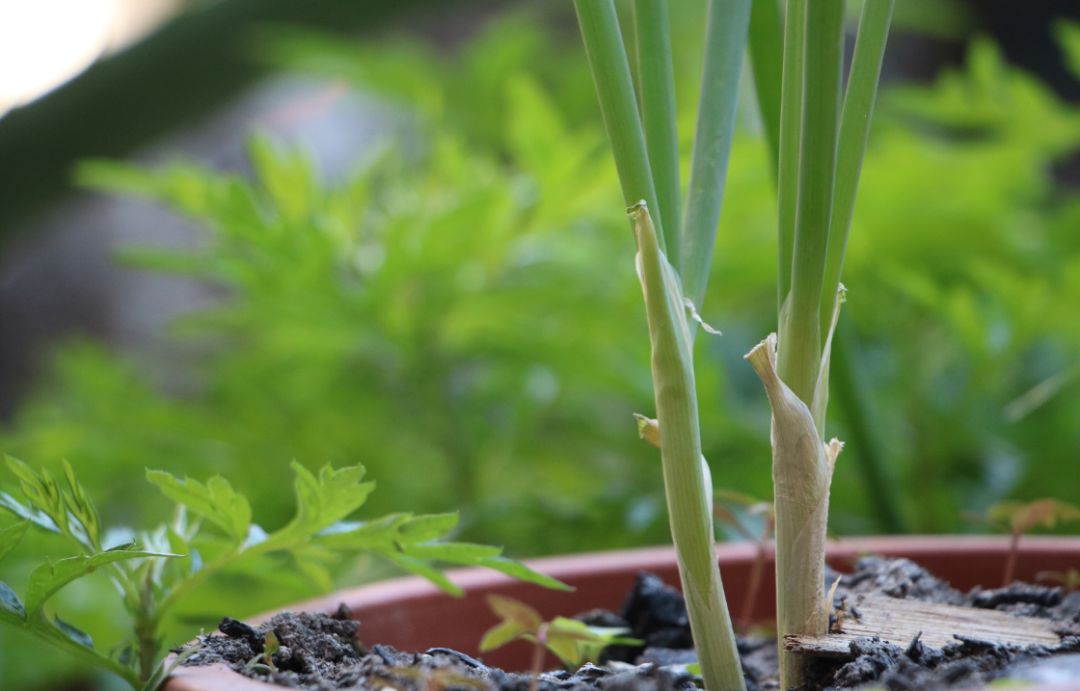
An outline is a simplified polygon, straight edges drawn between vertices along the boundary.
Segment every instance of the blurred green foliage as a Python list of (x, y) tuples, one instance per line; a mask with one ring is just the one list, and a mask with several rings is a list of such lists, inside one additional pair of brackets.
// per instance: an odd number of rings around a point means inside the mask
[[(57, 352), (52, 375), (0, 435), (2, 449), (48, 467), (68, 457), (109, 521), (139, 525), (162, 520), (164, 508), (142, 480), (146, 465), (195, 476), (222, 473), (265, 515), (284, 522), (289, 504), (288, 464), (363, 463), (380, 487), (369, 503), (372, 512), (462, 510), (461, 538), (506, 545), (511, 556), (666, 542), (656, 451), (637, 440), (632, 412), (652, 413), (646, 330), (632, 264), (633, 248), (576, 36), (530, 16), (500, 19), (451, 55), (406, 40), (363, 46), (346, 40), (273, 30), (258, 43), (268, 60), (354, 84), (384, 98), (395, 131), (343, 180), (324, 181), (303, 153), (258, 136), (251, 143), (251, 174), (215, 173), (183, 162), (150, 171), (108, 162), (87, 162), (78, 172), (85, 184), (161, 202), (204, 227), (203, 244), (192, 253), (144, 248), (125, 250), (124, 261), (143, 270), (188, 276), (221, 288), (217, 304), (177, 321), (172, 335), (191, 356), (146, 369), (91, 343), (70, 344)], [(971, 530), (961, 515), (1007, 497), (1080, 496), (1080, 476), (1069, 469), (1080, 446), (1080, 397), (1074, 354), (1080, 346), (1080, 200), (1055, 176), (1080, 143), (1080, 111), (1061, 103), (1035, 79), (1008, 66), (990, 43), (976, 41), (964, 67), (944, 74), (931, 86), (886, 86), (871, 137), (844, 279), (849, 291), (845, 312), (870, 396), (871, 418), (912, 531)], [(703, 441), (717, 487), (769, 496), (768, 406), (742, 354), (775, 326), (775, 203), (773, 181), (750, 96), (742, 105), (705, 317), (725, 335), (698, 339)], [(199, 610), (185, 612), (173, 630), (181, 639), (225, 613), (238, 616), (312, 592), (314, 585), (283, 574), (280, 590), (256, 592), (240, 606), (228, 584), (202, 589)], [(832, 530), (840, 535), (879, 529), (850, 447), (840, 459), (833, 487)], [(688, 146), (697, 68), (687, 60), (699, 38), (692, 12), (677, 12), (672, 24), (688, 39), (677, 56), (682, 132)], [(96, 637), (120, 626), (92, 595), (103, 583), (60, 594)], [(26, 557), (58, 548), (34, 538), (8, 556), (3, 580), (21, 584)], [(3, 656), (4, 680), (30, 678), (15, 652)], [(845, 437), (845, 410), (838, 403), (830, 430)], [(1076, 28), (1061, 31), (1078, 65)], [(341, 582), (374, 576), (370, 570), (338, 574)], [(10, 652), (23, 642), (2, 640)]]

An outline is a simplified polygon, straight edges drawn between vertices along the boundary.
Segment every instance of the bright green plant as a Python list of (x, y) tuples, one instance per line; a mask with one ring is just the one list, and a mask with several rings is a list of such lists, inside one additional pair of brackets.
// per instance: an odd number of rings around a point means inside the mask
[(544, 649), (551, 650), (567, 668), (575, 669), (587, 661), (598, 662), (600, 653), (606, 648), (615, 645), (642, 646), (642, 641), (626, 636), (628, 630), (624, 628), (590, 626), (581, 621), (560, 616), (546, 622), (537, 611), (526, 604), (509, 597), (490, 594), (487, 599), (490, 609), (502, 620), (484, 634), (479, 646), (481, 652), (491, 651), (517, 640), (527, 640), (535, 646), (531, 669), (533, 676), (532, 687), (536, 687), (539, 675), (542, 670)]
[[(844, 88), (844, 0), (789, 0), (785, 17), (778, 142), (779, 264), (778, 331), (746, 355), (764, 384), (772, 409), (773, 474), (776, 532), (777, 629), (779, 638), (792, 634), (820, 634), (827, 630), (829, 606), (823, 590), (829, 495), (836, 459), (843, 445), (836, 438), (826, 443), (824, 430), (829, 393), (830, 353), (845, 289), (840, 279), (894, 1), (870, 0), (863, 5), (850, 73)], [(808, 660), (780, 647), (781, 686), (788, 689), (803, 684)], [(760, 72), (758, 93), (775, 91), (776, 83)]]
[[(261, 563), (270, 572), (268, 560), (290, 559), (320, 581), (329, 581), (324, 569), (335, 555), (365, 553), (382, 556), (403, 570), (421, 575), (453, 595), (463, 592), (433, 565), (438, 562), (491, 568), (526, 581), (564, 590), (566, 586), (501, 555), (501, 548), (445, 540), (457, 523), (457, 514), (394, 514), (368, 521), (345, 521), (365, 503), (375, 484), (363, 481), (365, 471), (360, 465), (336, 469), (326, 465), (316, 474), (294, 463), (295, 516), (281, 528), (269, 533), (252, 521), (251, 504), (219, 475), (204, 483), (155, 470), (147, 471), (147, 479), (177, 506), (173, 520), (150, 531), (104, 530), (96, 507), (66, 462), (62, 482), (9, 456), (6, 464), (19, 481), (19, 496), (0, 492), (0, 505), (20, 520), (0, 531), (0, 559), (16, 547), (32, 526), (62, 536), (78, 553), (57, 561), (47, 560), (32, 571), (21, 598), (9, 585), (0, 581), (0, 622), (23, 630), (50, 645), (119, 677), (137, 689), (155, 689), (167, 671), (162, 663), (163, 622), (181, 602), (207, 580), (241, 566)], [(119, 593), (132, 622), (130, 634), (108, 653), (96, 649), (90, 636), (54, 614), (47, 614), (47, 604), (61, 589), (98, 570), (105, 571)], [(125, 535), (116, 545), (117, 533)]]
[[(249, 177), (176, 162), (158, 167), (88, 165), (80, 178), (107, 192), (144, 197), (175, 211), (201, 230), (196, 248), (124, 248), (125, 265), (153, 273), (155, 281), (192, 280), (213, 286), (215, 299), (174, 321), (146, 349), (81, 342), (58, 344), (42, 380), (0, 432), (4, 450), (41, 461), (62, 478), (59, 458), (69, 457), (109, 523), (151, 525), (161, 520), (157, 493), (142, 491), (145, 459), (174, 472), (227, 475), (267, 525), (282, 525), (291, 516), (288, 459), (361, 459), (381, 482), (367, 509), (379, 515), (405, 503), (427, 513), (462, 507), (461, 539), (510, 545), (526, 554), (652, 543), (666, 538), (659, 465), (625, 429), (628, 414), (652, 405), (640, 305), (613, 176), (580, 43), (533, 16), (498, 18), (451, 51), (406, 36), (359, 42), (349, 37), (276, 32), (266, 43), (276, 63), (339, 84), (347, 78), (370, 100), (389, 103), (408, 144), (362, 160), (344, 179), (323, 177), (309, 159), (275, 145), (260, 153)], [(1080, 474), (1060, 474), (1059, 460), (1074, 453), (1080, 379), (1070, 374), (1080, 337), (1077, 321), (1060, 318), (1080, 302), (1080, 199), (1065, 186), (1064, 163), (1080, 143), (1080, 114), (1029, 73), (1009, 65), (991, 41), (976, 37), (963, 64), (943, 70), (931, 83), (894, 82), (882, 91), (844, 268), (844, 282), (853, 287), (835, 341), (828, 427), (850, 444), (832, 481), (829, 518), (834, 533), (967, 530), (960, 517), (1011, 496), (1078, 496)], [(724, 326), (725, 338), (699, 338), (695, 367), (703, 449), (718, 486), (769, 497), (767, 406), (755, 376), (740, 360), (747, 344), (776, 326), (774, 169), (751, 106), (740, 109), (708, 294), (701, 313)], [(244, 588), (242, 578), (212, 579), (178, 608), (165, 636), (174, 641), (226, 610), (242, 616), (312, 595), (312, 581), (292, 568), (277, 570), (273, 588)], [(119, 637), (125, 617), (101, 577), (61, 591), (54, 602), (101, 642)], [(32, 640), (0, 627), (0, 686), (45, 685), (86, 671), (59, 657), (45, 669), (33, 664)], [(669, 2), (675, 74), (694, 82), (700, 66), (702, 1)], [(33, 530), (0, 565), (1, 579), (19, 584), (45, 553), (67, 556), (58, 540)], [(781, 58), (773, 41), (754, 43), (772, 3), (754, 2), (749, 55), (755, 71), (775, 75), (778, 105)], [(692, 123), (697, 88), (677, 89), (679, 124)], [(373, 578), (382, 562), (335, 571), (338, 584)], [(691, 127), (681, 127), (680, 150), (688, 162)], [(1080, 42), (1062, 27), (1075, 65)], [(942, 25), (934, 2), (926, 22)]]
[[(893, 4), (892, 0), (869, 1), (864, 6), (847, 90), (843, 86), (844, 0), (789, 0), (782, 29), (775, 13), (758, 9), (750, 32), (750, 2), (713, 2), (709, 4), (701, 100), (685, 214), (680, 225), (671, 61), (665, 2), (644, 0), (634, 3), (638, 93), (636, 97), (613, 1), (577, 0), (575, 5), (599, 100), (638, 245), (638, 270), (644, 291), (652, 349), (652, 369), (668, 508), (691, 625), (707, 689), (742, 688), (743, 679), (712, 548), (708, 466), (702, 457), (692, 356), (694, 321), (705, 293), (731, 145), (740, 64), (748, 33), (753, 33), (759, 99), (776, 154), (779, 215), (779, 337), (772, 335), (747, 356), (765, 385), (773, 412), (773, 475), (776, 524), (778, 635), (824, 633), (828, 616), (822, 584), (829, 489), (840, 442), (823, 442), (831, 344), (844, 288), (839, 281)], [(784, 689), (802, 684), (804, 662), (781, 648), (781, 683)], [(770, 56), (769, 46), (783, 46), (782, 81)]]
[(687, 204), (681, 223), (674, 93), (666, 3), (661, 0), (642, 0), (634, 4), (636, 44), (641, 105), (640, 113), (614, 2), (610, 0), (575, 0), (575, 7), (637, 246), (637, 269), (644, 296), (652, 351), (652, 372), (667, 509), (692, 631), (707, 689), (744, 689), (742, 670), (720, 575), (713, 553), (711, 478), (702, 454), (692, 348), (696, 323), (690, 319), (704, 298), (734, 123), (735, 97), (749, 18), (750, 2), (712, 2), (709, 7), (702, 93)]

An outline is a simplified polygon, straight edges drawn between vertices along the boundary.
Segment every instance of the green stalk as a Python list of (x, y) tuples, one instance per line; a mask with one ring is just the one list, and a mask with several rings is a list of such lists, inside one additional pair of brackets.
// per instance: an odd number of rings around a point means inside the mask
[(752, 7), (749, 30), (749, 52), (760, 116), (770, 154), (769, 159), (776, 176), (779, 156), (782, 66), (782, 55), (777, 49), (783, 39), (778, 0), (757, 0)]
[(855, 199), (875, 104), (880, 72), (895, 0), (866, 0), (862, 9), (840, 124), (835, 186), (833, 201), (828, 253), (821, 296), (821, 318), (824, 331), (826, 321), (831, 314), (839, 282), (854, 209)]
[(746, 357), (765, 386), (772, 410), (772, 446), (775, 513), (775, 539), (777, 598), (777, 625), (781, 683), (783, 689), (802, 688), (811, 658), (787, 651), (783, 643), (785, 636), (793, 634), (821, 635), (827, 632), (829, 611), (823, 586), (828, 503), (833, 467), (842, 445), (835, 439), (827, 445), (823, 443), (809, 408), (779, 377), (776, 370), (776, 338), (774, 334), (753, 349)]
[(639, 203), (628, 210), (638, 245), (638, 265), (646, 307), (652, 351), (652, 369), (666, 498), (683, 591), (686, 598), (692, 635), (699, 658), (705, 688), (714, 691), (745, 688), (740, 661), (713, 546), (712, 512), (702, 457), (690, 331), (678, 278), (659, 247), (658, 239), (645, 204)]
[(674, 80), (667, 0), (637, 0), (633, 3), (638, 83), (646, 147), (656, 190), (658, 207), (654, 207), (662, 222), (661, 226), (668, 230), (665, 240), (668, 254), (673, 260), (678, 270), (681, 254), (678, 231), (680, 227), (680, 192), (679, 159)]
[(805, 404), (812, 405), (821, 365), (823, 331), (820, 320), (820, 308), (836, 169), (837, 126), (839, 121), (843, 57), (844, 0), (815, 0), (806, 5), (804, 34), (802, 128), (799, 156), (798, 185), (789, 305), (780, 326), (779, 359), (779, 376)]
[[(625, 202), (628, 206), (644, 199), (652, 209), (659, 208), (629, 66), (613, 0), (573, 0), (606, 129), (611, 144)], [(655, 224), (661, 248), (666, 249), (662, 218), (657, 218)]]
[(800, 143), (802, 118), (803, 62), (803, 44), (806, 7), (805, 0), (788, 0), (784, 30), (781, 97), (779, 121), (777, 177), (778, 193), (778, 223), (779, 245), (778, 302), (782, 323), (784, 309), (791, 287), (791, 274), (794, 243)]
[(686, 209), (682, 230), (682, 262), (677, 264), (686, 296), (700, 309), (705, 294), (719, 219), (735, 121), (739, 77), (749, 29), (751, 0), (711, 0), (708, 11), (705, 55), (700, 102)]

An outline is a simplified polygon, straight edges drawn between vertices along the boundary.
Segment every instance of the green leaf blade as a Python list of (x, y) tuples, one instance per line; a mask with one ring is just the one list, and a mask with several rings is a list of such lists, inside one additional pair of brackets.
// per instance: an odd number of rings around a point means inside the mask
[(47, 562), (40, 565), (31, 573), (25, 597), (25, 607), (28, 614), (33, 615), (58, 591), (75, 580), (88, 574), (105, 565), (128, 560), (144, 558), (168, 558), (181, 556), (175, 554), (131, 549), (126, 547), (88, 555), (79, 555), (53, 562)]
[[(749, 29), (751, 0), (713, 0), (709, 5), (706, 34), (706, 52), (696, 133), (685, 215), (681, 232), (682, 258), (668, 253), (668, 259), (680, 274), (685, 295), (700, 309), (705, 294), (720, 215), (734, 130), (740, 72)], [(650, 204), (650, 212), (656, 208)]]
[(876, 101), (878, 86), (895, 0), (870, 0), (863, 4), (841, 117), (837, 147), (836, 182), (833, 196), (828, 248), (820, 306), (821, 334), (823, 345), (836, 302), (848, 238), (854, 213), (856, 195)]
[[(574, 4), (607, 133), (613, 152), (625, 203), (630, 205), (644, 199), (650, 208), (659, 208), (628, 61), (613, 0), (575, 0)], [(665, 237), (660, 218), (656, 221), (661, 244), (665, 247)]]
[(681, 215), (678, 140), (674, 77), (667, 0), (635, 0), (633, 6), (638, 82), (640, 92), (641, 114), (647, 154), (654, 181), (661, 226), (670, 231), (665, 235), (666, 249), (672, 257), (682, 258), (679, 232)]
[(165, 471), (147, 469), (146, 474), (147, 480), (156, 486), (168, 498), (185, 506), (194, 513), (211, 522), (236, 541), (242, 541), (247, 535), (251, 520), (251, 510), (246, 498), (236, 492), (228, 482), (220, 476), (214, 476), (205, 485), (191, 478), (180, 479)]
[(821, 338), (820, 307), (826, 257), (828, 249), (833, 190), (836, 178), (837, 135), (840, 113), (844, 34), (843, 30), (844, 0), (816, 0), (807, 3), (804, 30), (802, 118), (790, 301), (780, 326), (779, 353), (780, 377), (803, 402), (812, 406), (821, 363), (822, 342)]

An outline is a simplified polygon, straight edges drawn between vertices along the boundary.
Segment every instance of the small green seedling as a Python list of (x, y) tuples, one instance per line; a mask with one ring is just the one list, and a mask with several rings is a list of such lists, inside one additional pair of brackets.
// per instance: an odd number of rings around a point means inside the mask
[(1080, 589), (1080, 570), (1075, 568), (1071, 568), (1064, 572), (1056, 571), (1045, 571), (1039, 572), (1036, 576), (1036, 580), (1043, 582), (1047, 582), (1056, 583), (1062, 586), (1068, 593)]
[(506, 596), (490, 595), (487, 599), (490, 608), (502, 620), (485, 634), (480, 644), (481, 653), (496, 649), (516, 640), (526, 640), (535, 645), (531, 669), (533, 677), (532, 688), (536, 688), (543, 663), (544, 649), (553, 652), (567, 668), (575, 668), (587, 661), (597, 661), (600, 654), (605, 648), (614, 645), (641, 646), (643, 641), (625, 636), (628, 631), (624, 628), (600, 627), (590, 626), (578, 620), (561, 617), (545, 622), (539, 613), (528, 605)]
[(1031, 530), (1039, 527), (1051, 529), (1060, 524), (1080, 521), (1080, 508), (1068, 503), (1053, 499), (1040, 499), (1029, 502), (1007, 501), (992, 505), (986, 512), (986, 520), (992, 524), (1005, 526), (1011, 534), (1010, 546), (1004, 572), (1002, 586), (1008, 585), (1013, 581), (1019, 554), (1019, 545), (1022, 535)]

